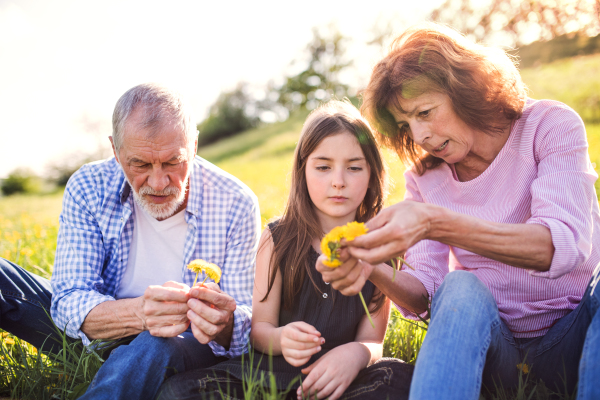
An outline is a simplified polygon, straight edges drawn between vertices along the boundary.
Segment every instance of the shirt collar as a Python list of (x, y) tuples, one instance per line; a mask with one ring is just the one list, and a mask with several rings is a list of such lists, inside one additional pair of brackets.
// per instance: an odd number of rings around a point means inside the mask
[(190, 213), (195, 215), (199, 215), (201, 211), (201, 202), (203, 189), (202, 176), (202, 170), (199, 162), (199, 158), (195, 157), (193, 161), (193, 165), (189, 180), (189, 188), (188, 201), (186, 211)]

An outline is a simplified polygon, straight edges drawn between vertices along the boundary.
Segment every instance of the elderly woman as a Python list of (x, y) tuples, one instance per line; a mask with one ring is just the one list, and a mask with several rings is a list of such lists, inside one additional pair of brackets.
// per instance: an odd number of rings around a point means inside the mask
[[(590, 279), (600, 259), (600, 215), (594, 185), (597, 176), (589, 160), (585, 129), (580, 117), (569, 107), (554, 101), (528, 99), (518, 71), (504, 51), (478, 45), (445, 27), (430, 24), (410, 29), (396, 39), (389, 54), (376, 65), (364, 94), (363, 113), (379, 132), (383, 142), (395, 149), (401, 160), (412, 164), (405, 174), (406, 200), (384, 210), (367, 224), (370, 232), (350, 243), (341, 255), (345, 262), (339, 269), (329, 269), (319, 260), (316, 265), (325, 280), (346, 295), (355, 295), (368, 279), (392, 299), (405, 316), (424, 315), (432, 298), (428, 332), (417, 361), (411, 391), (412, 399), (478, 399), (482, 382), (490, 389), (500, 385), (505, 388), (517, 385), (519, 373), (530, 373), (531, 379), (543, 379), (551, 390), (574, 389), (579, 371), (579, 398), (600, 398), (599, 371), (600, 317), (594, 318), (600, 299)], [(382, 262), (403, 255), (414, 270), (404, 267), (392, 282), (392, 268)]]

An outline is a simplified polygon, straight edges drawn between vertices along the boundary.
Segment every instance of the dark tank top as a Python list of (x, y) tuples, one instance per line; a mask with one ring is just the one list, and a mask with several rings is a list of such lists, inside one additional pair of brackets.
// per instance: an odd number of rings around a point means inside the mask
[[(358, 295), (349, 297), (341, 294), (323, 281), (322, 276), (316, 269), (315, 265), (319, 254), (311, 247), (309, 255), (310, 272), (316, 287), (306, 273), (301, 289), (294, 298), (292, 310), (285, 310), (281, 304), (279, 316), (279, 326), (283, 326), (296, 321), (303, 321), (315, 327), (321, 334), (325, 341), (321, 351), (313, 356), (304, 366), (296, 367), (289, 364), (283, 356), (272, 356), (270, 361), (268, 355), (252, 349), (253, 356), (247, 354), (232, 359), (219, 364), (211, 369), (226, 370), (231, 374), (242, 380), (242, 374), (252, 373), (274, 371), (278, 389), (285, 390), (292, 381), (301, 374), (302, 369), (312, 364), (331, 349), (355, 340), (358, 325), (365, 314), (364, 308)], [(361, 291), (367, 305), (370, 302), (376, 287), (368, 280)], [(280, 237), (277, 229), (278, 221), (268, 224), (274, 243), (278, 243)], [(279, 265), (279, 270), (283, 277), (287, 272), (284, 265)], [(300, 383), (298, 379), (292, 387), (298, 387)], [(282, 302), (285, 295), (282, 287)], [(245, 365), (242, 372), (242, 357)], [(266, 375), (265, 384), (270, 380)]]

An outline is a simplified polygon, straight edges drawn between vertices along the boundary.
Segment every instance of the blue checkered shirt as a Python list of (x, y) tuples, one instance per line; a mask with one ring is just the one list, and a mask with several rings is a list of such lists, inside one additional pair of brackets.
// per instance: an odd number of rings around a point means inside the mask
[[(86, 164), (71, 177), (65, 190), (61, 215), (55, 264), (51, 280), (53, 292), (51, 312), (54, 322), (73, 338), (81, 338), (86, 346), (90, 341), (80, 328), (90, 310), (102, 302), (114, 300), (126, 268), (134, 231), (134, 215), (133, 196), (121, 168), (115, 159)], [(236, 178), (203, 159), (196, 156), (190, 177), (188, 201), (185, 216), (188, 226), (181, 269), (183, 283), (192, 286), (195, 274), (185, 268), (192, 259), (203, 259), (222, 267), (221, 289), (233, 297), (238, 305), (234, 313), (234, 328), (229, 350), (214, 342), (209, 343), (215, 355), (233, 357), (243, 354), (247, 349), (251, 323), (251, 306), (256, 254), (260, 230), (260, 216), (257, 198), (248, 187)]]

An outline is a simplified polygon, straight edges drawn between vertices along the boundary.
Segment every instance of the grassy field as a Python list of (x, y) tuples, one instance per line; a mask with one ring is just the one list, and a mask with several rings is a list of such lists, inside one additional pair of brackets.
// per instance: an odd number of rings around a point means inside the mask
[[(292, 116), (288, 121), (256, 129), (199, 150), (199, 154), (244, 181), (258, 195), (263, 224), (283, 211), (288, 185), (292, 153), (306, 113)], [(34, 348), (3, 332), (0, 336), (0, 395), (15, 398), (74, 398), (91, 378), (100, 364), (93, 354), (77, 353), (77, 349), (69, 349), (72, 359), (78, 361), (67, 366), (66, 359), (57, 360), (38, 354)], [(50, 276), (54, 259), (62, 192), (44, 196), (16, 196), (0, 199), (0, 256), (16, 262), (31, 271), (45, 277)], [(600, 167), (600, 125), (594, 116), (599, 111), (593, 107), (593, 93), (600, 93), (600, 55), (565, 60), (521, 72), (534, 98), (552, 98), (570, 104), (585, 117), (591, 161)], [(385, 355), (397, 357), (414, 363), (426, 330), (401, 320), (398, 314), (393, 313), (385, 344)], [(384, 154), (392, 182), (387, 204), (393, 204), (401, 200), (404, 193), (403, 166), (391, 152), (386, 150)], [(545, 398), (544, 391), (533, 385), (525, 385), (525, 392), (504, 398), (523, 398), (535, 394), (534, 398)]]

